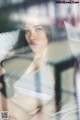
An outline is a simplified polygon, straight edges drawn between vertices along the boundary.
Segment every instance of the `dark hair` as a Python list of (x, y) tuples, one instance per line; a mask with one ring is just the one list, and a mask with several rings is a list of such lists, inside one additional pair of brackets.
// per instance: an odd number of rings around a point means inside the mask
[(49, 43), (52, 38), (51, 34), (52, 30), (51, 26), (49, 25), (41, 25), (44, 27), (45, 33), (48, 39), (48, 41)]
[(16, 50), (17, 50), (18, 53), (23, 53), (31, 51), (31, 48), (30, 48), (28, 43), (26, 39), (25, 38), (25, 31), (24, 30), (20, 30), (17, 44), (16, 45), (14, 48)]
[(28, 44), (25, 38), (25, 34), (24, 30), (20, 30), (18, 40), (17, 45), (15, 47), (16, 49), (28, 46)]

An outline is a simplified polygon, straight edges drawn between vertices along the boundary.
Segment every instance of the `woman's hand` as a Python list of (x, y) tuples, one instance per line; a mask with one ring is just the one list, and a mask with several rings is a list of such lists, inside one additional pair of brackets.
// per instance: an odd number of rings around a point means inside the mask
[(6, 71), (5, 70), (1, 65), (0, 68), (0, 76), (4, 74), (5, 74)]

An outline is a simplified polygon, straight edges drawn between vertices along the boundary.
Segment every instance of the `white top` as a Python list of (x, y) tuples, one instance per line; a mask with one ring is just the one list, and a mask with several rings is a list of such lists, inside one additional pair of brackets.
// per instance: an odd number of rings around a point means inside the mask
[(28, 95), (36, 97), (43, 100), (49, 100), (54, 96), (54, 92), (52, 79), (52, 75), (50, 71), (49, 66), (45, 65), (41, 68), (41, 69), (36, 72), (32, 74), (27, 74), (25, 73), (16, 83), (15, 81), (14, 87), (14, 91), (20, 93), (25, 94), (23, 95)]

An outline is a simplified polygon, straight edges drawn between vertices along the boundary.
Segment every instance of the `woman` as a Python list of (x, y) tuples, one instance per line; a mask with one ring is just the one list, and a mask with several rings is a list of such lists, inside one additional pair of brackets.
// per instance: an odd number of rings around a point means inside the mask
[[(25, 45), (29, 45), (30, 48), (34, 54), (34, 57), (32, 62), (26, 70), (22, 77), (14, 83), (14, 96), (8, 100), (8, 108), (12, 116), (17, 116), (17, 110), (14, 115), (13, 113), (15, 112), (11, 112), (18, 109), (20, 115), (22, 115), (20, 118), (16, 117), (15, 118), (17, 119), (21, 119), (23, 115), (25, 120), (25, 118), (28, 119), (32, 117), (32, 116), (39, 112), (39, 113), (43, 112), (45, 116), (49, 116), (48, 117), (52, 114), (54, 110), (53, 109), (53, 97), (54, 93), (53, 86), (54, 86), (53, 77), (50, 67), (48, 63), (48, 57), (47, 55), (48, 51), (49, 35), (46, 28), (44, 27), (35, 23), (28, 23), (24, 25), (26, 26), (25, 27), (23, 31), (22, 29), (23, 36), (25, 37)], [(25, 115), (26, 113), (26, 117)], [(25, 112), (22, 112), (23, 111)]]

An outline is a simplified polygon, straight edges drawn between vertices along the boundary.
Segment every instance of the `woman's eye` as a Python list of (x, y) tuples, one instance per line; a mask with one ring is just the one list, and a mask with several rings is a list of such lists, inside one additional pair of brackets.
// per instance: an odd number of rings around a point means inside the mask
[(28, 29), (25, 30), (26, 33), (30, 33), (30, 30)]
[(43, 30), (43, 28), (36, 28), (35, 30), (38, 32)]

